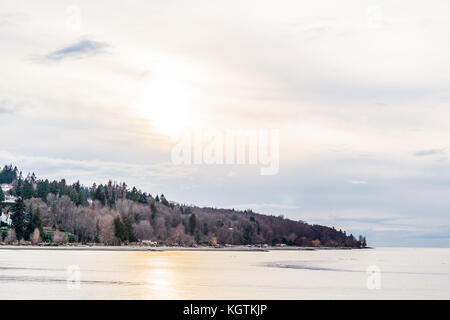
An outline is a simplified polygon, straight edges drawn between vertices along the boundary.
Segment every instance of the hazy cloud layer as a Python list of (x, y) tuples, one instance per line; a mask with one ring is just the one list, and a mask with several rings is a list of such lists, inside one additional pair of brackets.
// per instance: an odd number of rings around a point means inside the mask
[(417, 156), (426, 156), (442, 154), (445, 150), (446, 149), (430, 149), (428, 150), (420, 150), (415, 152), (414, 154)]

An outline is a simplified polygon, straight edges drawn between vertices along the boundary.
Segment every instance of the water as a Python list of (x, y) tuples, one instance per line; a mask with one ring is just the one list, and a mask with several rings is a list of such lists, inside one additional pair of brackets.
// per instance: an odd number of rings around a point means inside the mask
[[(319, 250), (315, 251), (219, 252), (190, 251), (168, 252), (146, 252), (31, 250), (0, 250), (0, 299), (450, 299), (450, 249), (381, 248), (370, 250)], [(380, 277), (368, 274), (366, 269), (370, 266), (381, 271)], [(68, 277), (76, 280), (77, 270), (80, 270), (80, 283), (67, 281)]]

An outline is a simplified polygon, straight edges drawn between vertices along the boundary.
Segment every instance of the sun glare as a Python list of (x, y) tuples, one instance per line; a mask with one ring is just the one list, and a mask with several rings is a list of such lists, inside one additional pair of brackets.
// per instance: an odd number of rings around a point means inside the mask
[(136, 108), (140, 116), (147, 118), (151, 121), (153, 126), (158, 132), (173, 138), (176, 138), (186, 130), (191, 128), (195, 128), (199, 125), (193, 115), (193, 90), (187, 83), (185, 79), (187, 75), (182, 73), (180, 70), (175, 70), (173, 68), (161, 68), (151, 71), (144, 81), (139, 91), (139, 96)]

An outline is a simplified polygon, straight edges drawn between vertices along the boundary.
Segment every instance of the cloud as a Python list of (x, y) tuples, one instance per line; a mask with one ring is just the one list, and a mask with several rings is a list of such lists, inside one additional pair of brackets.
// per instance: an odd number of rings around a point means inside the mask
[(163, 181), (167, 179), (171, 180), (184, 177), (190, 174), (194, 168), (188, 168), (176, 166), (168, 162), (163, 162), (146, 165), (142, 164), (94, 160), (78, 160), (41, 156), (34, 156), (22, 155), (3, 150), (0, 150), (0, 167), (6, 164), (11, 164), (15, 165), (26, 174), (29, 172), (35, 172), (39, 178), (59, 179), (64, 178), (71, 182), (79, 180), (83, 183), (103, 183), (110, 179), (131, 183), (137, 187), (142, 188), (146, 191), (150, 188), (158, 185)]
[(11, 101), (5, 100), (0, 100), (0, 114), (7, 114), (14, 113), (14, 108), (10, 102)]
[(247, 204), (239, 204), (224, 206), (224, 207), (228, 209), (249, 210), (254, 210), (258, 212), (258, 213), (269, 214), (278, 214), (285, 213), (285, 211), (299, 209), (299, 206), (282, 204), (276, 203), (249, 203)]
[[(18, 101), (7, 99), (0, 99), (0, 114), (14, 114), (19, 110), (29, 107), (29, 103), (22, 101), (18, 102)], [(5, 127), (5, 124), (2, 126)]]
[(446, 231), (448, 232), (445, 234), (440, 234), (431, 233), (418, 235), (414, 235), (410, 236), (410, 238), (421, 239), (450, 239), (450, 232)]
[(0, 13), (0, 27), (4, 28), (7, 27), (11, 27), (13, 28), (28, 20), (28, 16), (27, 15), (23, 13), (19, 13), (15, 12), (16, 13)]
[(339, 222), (351, 222), (368, 223), (370, 224), (375, 223), (379, 224), (380, 223), (390, 222), (394, 220), (395, 220), (395, 218), (389, 217), (379, 217), (381, 218), (375, 217), (336, 217), (335, 220)]
[(364, 185), (369, 183), (367, 181), (359, 180), (351, 180), (349, 181), (348, 182), (348, 183), (358, 185)]
[(70, 45), (63, 48), (50, 53), (38, 60), (49, 62), (58, 62), (66, 59), (73, 58), (81, 58), (95, 55), (103, 52), (108, 46), (108, 44), (91, 40), (84, 39), (76, 43)]
[(427, 156), (440, 154), (444, 152), (446, 150), (444, 149), (430, 149), (426, 150), (420, 150), (415, 152), (414, 155), (417, 156)]

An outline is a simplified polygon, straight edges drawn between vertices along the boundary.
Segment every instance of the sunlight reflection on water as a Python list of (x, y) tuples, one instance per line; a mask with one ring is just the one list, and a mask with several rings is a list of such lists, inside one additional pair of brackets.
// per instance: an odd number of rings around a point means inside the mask
[[(318, 299), (370, 299), (431, 298), (450, 299), (450, 275), (447, 268), (450, 257), (450, 249), (417, 249), (385, 248), (370, 250), (279, 251), (263, 252), (137, 252), (26, 250), (0, 250), (0, 298), (5, 299)], [(367, 277), (366, 268), (373, 265), (381, 270), (381, 290), (368, 290), (366, 286)], [(80, 266), (80, 290), (68, 290), (66, 283), (66, 268), (71, 265)]]

